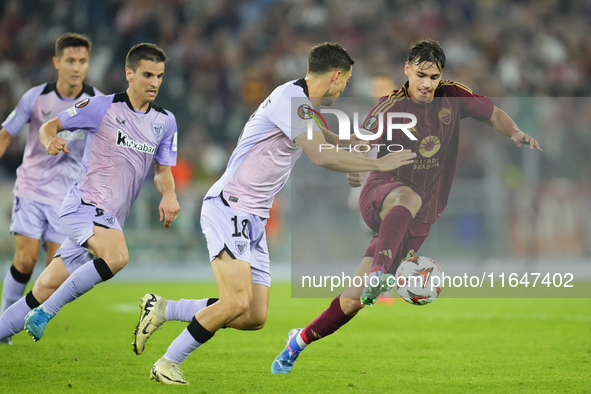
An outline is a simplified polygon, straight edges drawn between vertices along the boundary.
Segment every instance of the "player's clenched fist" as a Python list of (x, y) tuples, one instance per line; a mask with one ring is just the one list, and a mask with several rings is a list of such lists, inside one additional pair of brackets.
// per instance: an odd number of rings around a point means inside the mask
[(53, 156), (58, 155), (59, 151), (63, 151), (65, 153), (70, 153), (70, 152), (67, 148), (66, 144), (64, 140), (58, 137), (55, 137), (48, 145), (46, 148), (46, 152), (51, 155)]
[(166, 193), (163, 197), (160, 204), (159, 208), (160, 218), (160, 222), (164, 221), (164, 228), (169, 229), (173, 222), (177, 217), (180, 210), (180, 206), (174, 193)]
[(380, 169), (379, 171), (384, 172), (391, 171), (405, 165), (412, 164), (417, 154), (407, 149), (401, 151), (388, 154), (378, 160), (379, 165)]

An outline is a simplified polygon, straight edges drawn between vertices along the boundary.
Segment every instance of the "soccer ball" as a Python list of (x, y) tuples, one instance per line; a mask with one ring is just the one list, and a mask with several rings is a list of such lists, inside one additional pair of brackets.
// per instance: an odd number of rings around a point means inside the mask
[(396, 288), (399, 294), (404, 300), (413, 305), (425, 305), (434, 301), (439, 295), (442, 289), (442, 273), (440, 267), (432, 259), (422, 256), (415, 256), (401, 263), (396, 272)]

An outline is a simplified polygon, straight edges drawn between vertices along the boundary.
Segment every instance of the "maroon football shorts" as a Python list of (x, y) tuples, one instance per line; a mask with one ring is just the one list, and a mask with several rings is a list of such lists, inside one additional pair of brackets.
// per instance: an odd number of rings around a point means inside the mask
[[(359, 201), (360, 209), (363, 219), (370, 229), (376, 233), (366, 250), (364, 257), (373, 257), (378, 240), (381, 221), (379, 214), (380, 209), (384, 200), (389, 193), (398, 187), (405, 185), (388, 176), (387, 178), (379, 178), (369, 179), (363, 187)], [(391, 266), (390, 273), (394, 274), (400, 263), (417, 252), (429, 233), (431, 225), (418, 222), (413, 220), (409, 226)]]

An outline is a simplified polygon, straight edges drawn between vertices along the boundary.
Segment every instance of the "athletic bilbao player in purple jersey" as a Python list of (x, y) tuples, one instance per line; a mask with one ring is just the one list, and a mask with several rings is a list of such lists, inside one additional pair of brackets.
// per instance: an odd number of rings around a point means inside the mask
[(347, 51), (337, 44), (323, 43), (312, 48), (308, 61), (308, 72), (305, 78), (288, 82), (276, 88), (263, 102), (245, 125), (239, 141), (220, 180), (211, 187), (204, 200), (201, 215), (201, 223), (206, 239), (212, 268), (220, 295), (218, 299), (168, 301), (154, 294), (148, 294), (142, 298), (142, 310), (136, 331), (135, 352), (141, 354), (150, 335), (167, 320), (178, 320), (190, 323), (180, 336), (174, 340), (163, 357), (153, 364), (150, 377), (165, 384), (187, 384), (180, 370), (180, 364), (195, 350), (212, 338), (215, 332), (224, 326), (242, 330), (257, 330), (263, 327), (267, 318), (270, 282), (270, 270), (265, 231), (265, 225), (274, 197), (288, 180), (293, 165), (304, 151), (316, 165), (340, 172), (357, 171), (372, 168), (378, 171), (388, 171), (413, 162), (414, 154), (408, 151), (387, 155), (377, 160), (352, 155), (343, 151), (320, 152), (319, 146), (327, 141), (317, 126), (310, 140), (307, 136), (307, 127), (292, 123), (292, 116), (297, 116), (299, 106), (292, 105), (293, 98), (310, 108), (321, 105), (331, 105), (344, 89), (351, 75), (353, 60)]
[[(0, 315), (22, 296), (37, 260), (40, 238), (46, 252), (46, 266), (50, 263), (56, 251), (66, 237), (58, 222), (59, 208), (68, 190), (74, 183), (79, 172), (88, 133), (84, 130), (76, 130), (72, 133), (63, 132), (61, 137), (68, 140), (71, 154), (54, 157), (47, 155), (44, 148), (39, 141), (39, 128), (46, 121), (54, 117), (58, 113), (72, 106), (76, 101), (102, 94), (96, 89), (83, 83), (89, 66), (89, 52), (92, 44), (87, 37), (74, 33), (66, 33), (56, 40), (53, 62), (58, 74), (57, 82), (45, 83), (32, 88), (24, 94), (16, 108), (3, 123), (0, 133), (0, 156), (3, 155), (8, 145), (21, 130), (26, 123), (30, 125), (22, 164), (17, 170), (17, 178), (14, 189), (14, 201), (10, 231), (15, 237), (15, 253), (13, 264), (4, 279)], [(10, 336), (0, 340), (4, 344), (11, 344)]]
[[(437, 219), (445, 208), (453, 179), (458, 151), (460, 119), (471, 117), (488, 124), (500, 133), (511, 138), (516, 145), (528, 144), (530, 149), (542, 150), (536, 140), (520, 130), (507, 114), (494, 106), (489, 98), (475, 94), (466, 86), (456, 82), (440, 80), (445, 64), (445, 55), (437, 40), (422, 40), (411, 44), (405, 66), (408, 81), (403, 87), (380, 99), (377, 105), (369, 113), (364, 125), (378, 124), (369, 119), (388, 112), (402, 112), (415, 114), (418, 123), (411, 131), (417, 140), (411, 140), (401, 132), (392, 134), (392, 140), (387, 140), (385, 133), (372, 144), (399, 144), (416, 152), (417, 157), (412, 165), (402, 166), (393, 171), (380, 173), (372, 172), (363, 187), (360, 199), (360, 209), (366, 224), (377, 233), (372, 240), (355, 274), (362, 277), (370, 272), (373, 267), (394, 274), (399, 264), (417, 251), (428, 235), (430, 227)], [(276, 374), (290, 373), (294, 363), (302, 350), (311, 343), (331, 334), (348, 322), (365, 306), (360, 297), (369, 305), (373, 304), (380, 294), (379, 288), (348, 287), (341, 296), (335, 298), (327, 309), (304, 329), (294, 329), (290, 331), (285, 349), (273, 361), (271, 371)], [(364, 181), (361, 173), (351, 173), (346, 176), (351, 187), (360, 187)], [(385, 155), (382, 149), (378, 157)], [(407, 119), (398, 123), (408, 123)]]
[(155, 184), (162, 197), (159, 209), (165, 228), (169, 228), (179, 212), (170, 166), (176, 165), (176, 122), (172, 113), (154, 104), (164, 73), (166, 54), (154, 44), (137, 44), (127, 54), (125, 73), (130, 86), (125, 92), (83, 100), (44, 124), (40, 129), (40, 140), (49, 155), (70, 155), (69, 146), (57, 133), (63, 130), (87, 130), (89, 134), (78, 178), (61, 205), (59, 221), (67, 237), (54, 258), (35, 283), (33, 290), (14, 304), (0, 319), (0, 338), (16, 333), (23, 329), (23, 321), (28, 332), (37, 340), (41, 338), (47, 324), (63, 306), (92, 289), (95, 285), (111, 278), (128, 263), (128, 252), (122, 228), (153, 162), (155, 166)]

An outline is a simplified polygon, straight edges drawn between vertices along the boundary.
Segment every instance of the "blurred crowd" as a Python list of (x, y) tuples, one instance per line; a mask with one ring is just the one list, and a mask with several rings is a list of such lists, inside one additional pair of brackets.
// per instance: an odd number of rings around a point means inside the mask
[[(68, 30), (85, 34), (94, 42), (87, 81), (107, 94), (125, 89), (124, 60), (129, 47), (140, 42), (153, 42), (162, 47), (169, 56), (164, 83), (156, 102), (175, 113), (179, 128), (180, 169), (183, 179), (209, 182), (223, 171), (229, 153), (234, 147), (246, 119), (276, 85), (305, 75), (307, 54), (311, 46), (322, 41), (336, 41), (348, 49), (356, 60), (352, 81), (344, 95), (371, 95), (370, 80), (375, 73), (388, 73), (400, 85), (406, 80), (402, 71), (409, 43), (420, 38), (434, 37), (440, 41), (447, 55), (445, 78), (458, 80), (480, 93), (493, 97), (510, 96), (550, 96), (571, 97), (586, 96), (591, 89), (591, 0), (457, 0), (435, 1), (383, 0), (84, 0), (2, 0), (0, 4), (0, 118), (5, 119), (25, 91), (33, 86), (56, 78), (51, 59), (56, 38)], [(2, 160), (3, 176), (13, 176), (23, 151), (12, 146)], [(466, 148), (461, 155), (475, 154)]]

